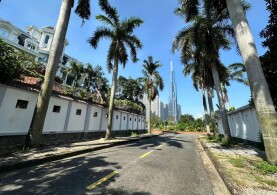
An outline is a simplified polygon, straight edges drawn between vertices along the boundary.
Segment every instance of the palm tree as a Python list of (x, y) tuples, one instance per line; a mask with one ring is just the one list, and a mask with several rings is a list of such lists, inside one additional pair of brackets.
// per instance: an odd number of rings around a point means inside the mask
[[(200, 87), (200, 89), (202, 93), (202, 98), (204, 111), (205, 115), (205, 120), (207, 133), (209, 136), (210, 132), (210, 127), (209, 122), (207, 105), (206, 96), (206, 89), (210, 83), (210, 81), (208, 81), (209, 77), (209, 74), (207, 74), (208, 69), (203, 64), (197, 63), (192, 63), (184, 67), (183, 74), (184, 72), (184, 76), (187, 76), (191, 74), (192, 73), (191, 77), (193, 82), (193, 85), (197, 92), (198, 91)], [(198, 59), (197, 62), (200, 62), (200, 59)]]
[(245, 85), (249, 85), (249, 83), (247, 78), (245, 75), (246, 69), (245, 71), (245, 66), (241, 63), (234, 63), (230, 65), (229, 65), (227, 70), (226, 75), (223, 81), (221, 81), (221, 90), (222, 88), (224, 102), (227, 108), (228, 111), (230, 107), (228, 95), (228, 91), (226, 86), (230, 86), (229, 81), (233, 80), (234, 81), (238, 81), (236, 82), (242, 83)]
[(265, 78), (259, 58), (253, 36), (243, 10), (242, 2), (239, 0), (226, 0), (227, 5), (230, 16), (235, 34), (240, 50), (245, 66), (250, 85), (251, 93), (253, 96), (254, 102), (258, 117), (262, 132), (267, 158), (271, 164), (276, 165), (277, 163), (277, 114), (275, 110), (266, 79)]
[(192, 61), (196, 61), (200, 58), (204, 63), (209, 65), (212, 72), (214, 84), (215, 89), (217, 93), (223, 125), (225, 139), (229, 142), (231, 138), (231, 135), (227, 117), (227, 115), (222, 95), (222, 92), (220, 84), (220, 76), (218, 72), (218, 64), (220, 64), (219, 55), (219, 49), (229, 49), (230, 42), (227, 38), (227, 35), (232, 35), (232, 30), (228, 23), (222, 22), (225, 21), (224, 17), (219, 20), (216, 16), (215, 18), (209, 17), (209, 10), (204, 9), (202, 14), (191, 19), (191, 25), (186, 28), (182, 29), (176, 36), (173, 45), (172, 50), (174, 51), (180, 48), (181, 52), (181, 60), (183, 64), (188, 64)]
[(259, 121), (263, 135), (264, 144), (268, 161), (272, 164), (277, 164), (277, 140), (276, 126), (277, 122), (277, 114), (274, 108), (274, 106), (269, 90), (266, 80), (264, 76), (252, 33), (250, 29), (249, 25), (245, 16), (245, 9), (251, 7), (245, 1), (239, 0), (218, 0), (214, 1), (208, 0), (182, 0), (183, 6), (181, 6), (186, 8), (181, 14), (186, 14), (191, 17), (187, 17), (186, 20), (188, 21), (192, 18), (199, 13), (199, 9), (200, 1), (204, 1), (208, 3), (218, 15), (223, 13), (230, 17), (235, 35), (245, 66), (248, 78), (251, 91), (254, 101)]
[(123, 65), (123, 69), (124, 68), (128, 60), (127, 48), (129, 48), (131, 56), (133, 62), (137, 62), (137, 49), (142, 48), (142, 44), (138, 38), (133, 34), (134, 29), (140, 26), (143, 22), (141, 19), (133, 17), (120, 21), (117, 9), (111, 6), (108, 2), (108, 0), (99, 0), (99, 5), (106, 15), (99, 15), (95, 17), (108, 26), (98, 27), (92, 36), (89, 41), (92, 47), (96, 49), (100, 40), (104, 38), (110, 39), (111, 43), (108, 51), (107, 60), (107, 65), (109, 71), (113, 70), (112, 82), (110, 98), (108, 113), (108, 122), (105, 139), (110, 139), (111, 135), (111, 131), (113, 114), (114, 103), (114, 99), (117, 83), (118, 71), (118, 67), (119, 63)]
[(84, 68), (83, 64), (76, 61), (72, 61), (70, 62), (70, 66), (66, 71), (66, 73), (71, 76), (74, 77), (73, 83), (72, 87), (75, 88), (80, 87), (80, 85), (81, 79), (85, 69)]
[[(40, 142), (44, 124), (50, 98), (52, 92), (52, 88), (55, 76), (63, 49), (66, 34), (70, 16), (72, 7), (74, 6), (74, 0), (62, 0), (59, 17), (56, 26), (52, 44), (50, 49), (48, 62), (46, 68), (45, 78), (40, 92), (38, 98), (33, 117), (28, 134), (26, 140), (25, 147), (29, 147), (31, 146), (35, 147), (40, 145)], [(90, 0), (79, 0), (77, 7), (75, 11), (82, 19), (89, 19), (90, 15)]]
[(144, 91), (147, 95), (148, 104), (147, 107), (148, 107), (147, 111), (147, 115), (148, 121), (147, 120), (148, 133), (151, 133), (151, 101), (153, 101), (159, 93), (159, 90), (163, 90), (164, 86), (163, 80), (158, 71), (157, 70), (158, 68), (162, 66), (159, 61), (155, 61), (154, 63), (152, 56), (149, 56), (147, 60), (144, 60), (142, 74), (143, 72), (143, 77), (141, 78), (141, 82), (142, 82), (144, 87)]
[(105, 95), (107, 95), (108, 91), (108, 87), (107, 83), (108, 83), (107, 79), (104, 77), (104, 73), (101, 66), (97, 65), (99, 66), (94, 67), (90, 64), (88, 63), (85, 68), (82, 77), (83, 77), (84, 85), (84, 86), (86, 89), (88, 99), (91, 93), (96, 92), (97, 96), (100, 101), (97, 101), (102, 104), (106, 102), (106, 98)]

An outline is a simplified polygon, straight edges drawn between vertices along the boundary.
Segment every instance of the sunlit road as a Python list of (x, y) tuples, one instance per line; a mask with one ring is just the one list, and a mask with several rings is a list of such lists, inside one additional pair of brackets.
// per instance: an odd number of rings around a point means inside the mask
[(143, 140), (133, 143), (119, 146), (65, 159), (53, 162), (0, 175), (0, 194), (99, 194), (154, 194), (158, 195), (195, 194), (201, 194), (206, 195), (213, 194), (212, 187), (198, 151), (195, 142), (196, 137), (192, 135), (186, 135), (164, 134), (166, 135)]

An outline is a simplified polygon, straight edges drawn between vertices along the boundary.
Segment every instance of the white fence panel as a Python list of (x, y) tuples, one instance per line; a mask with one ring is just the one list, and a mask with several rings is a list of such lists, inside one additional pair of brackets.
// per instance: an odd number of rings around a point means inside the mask
[(12, 135), (14, 134), (23, 135), (27, 134), (29, 128), (31, 123), (32, 118), (38, 95), (38, 94), (14, 88), (8, 88), (0, 85), (0, 92), (2, 97), (2, 102), (0, 102), (0, 134)]
[[(240, 138), (246, 140), (257, 142), (260, 142), (259, 137), (260, 127), (257, 116), (256, 111), (254, 107), (246, 106), (239, 108), (236, 110), (228, 113), (228, 119), (231, 132), (231, 136), (234, 137)], [(220, 134), (224, 134), (221, 117), (218, 120), (218, 126), (219, 132)]]

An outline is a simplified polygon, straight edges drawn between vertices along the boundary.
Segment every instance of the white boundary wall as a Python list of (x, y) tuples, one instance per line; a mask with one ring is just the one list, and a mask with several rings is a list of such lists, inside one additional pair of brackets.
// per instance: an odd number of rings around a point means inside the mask
[[(257, 116), (255, 108), (247, 105), (237, 109), (234, 111), (228, 113), (228, 119), (231, 132), (231, 136), (234, 137), (240, 138), (246, 140), (257, 142), (260, 142), (259, 137), (260, 127)], [(221, 118), (219, 118), (218, 121), (218, 126), (219, 132), (220, 134), (224, 134)]]
[[(55, 133), (96, 132), (105, 131), (107, 127), (107, 109), (99, 105), (92, 105), (80, 100), (72, 100), (71, 98), (60, 95), (51, 97), (43, 130), (43, 134)], [(9, 135), (26, 135), (30, 126), (32, 118), (38, 95), (38, 93), (8, 86), (0, 84), (0, 136)], [(118, 131), (119, 130), (145, 130), (145, 116), (126, 112), (127, 111), (114, 110), (113, 126), (112, 130)], [(27, 101), (27, 106), (24, 108), (15, 108), (19, 100)], [(138, 123), (138, 118), (142, 121)], [(136, 117), (136, 122), (133, 121)]]

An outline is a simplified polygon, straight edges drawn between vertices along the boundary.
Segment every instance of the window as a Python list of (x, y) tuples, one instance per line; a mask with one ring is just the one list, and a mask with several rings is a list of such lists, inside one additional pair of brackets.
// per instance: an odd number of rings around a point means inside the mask
[(136, 122), (136, 117), (135, 120)]
[(15, 109), (16, 108), (23, 109), (27, 109), (28, 103), (28, 101), (24, 100), (22, 100), (18, 99), (16, 105)]
[(76, 111), (76, 115), (81, 115), (82, 110), (81, 109), (77, 109)]
[(44, 40), (44, 44), (46, 44), (47, 45), (49, 41), (50, 37), (51, 36), (47, 35), (46, 36)]
[(133, 118), (130, 118), (130, 122), (132, 119)]
[(53, 112), (60, 113), (60, 110), (61, 106), (54, 105), (53, 110)]
[(27, 44), (27, 48), (31, 50), (35, 50), (36, 48), (33, 44), (29, 43)]
[(124, 116), (123, 119), (124, 120), (127, 118)]
[(118, 115), (116, 115), (116, 119), (118, 119)]
[(140, 118), (139, 121), (140, 123)]
[(97, 117), (98, 113), (99, 112), (94, 112), (93, 117)]
[(9, 36), (9, 31), (8, 30), (4, 28), (0, 28), (0, 36), (6, 38), (10, 37)]

